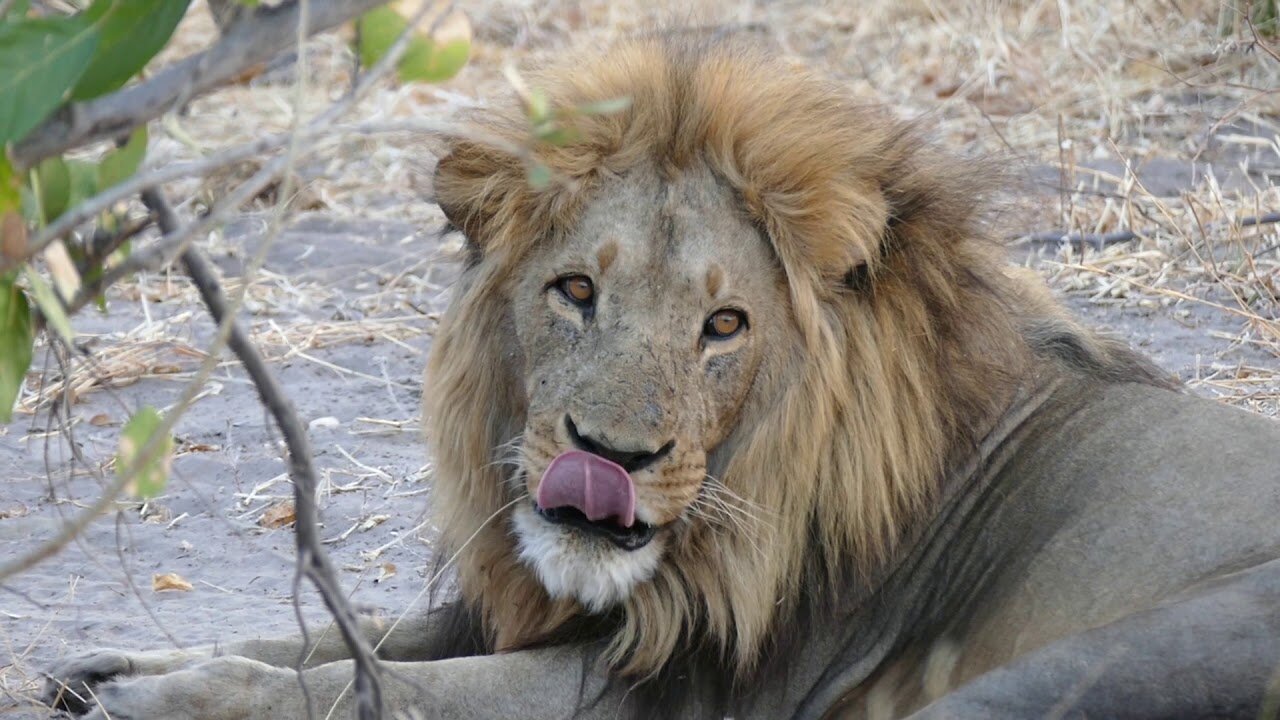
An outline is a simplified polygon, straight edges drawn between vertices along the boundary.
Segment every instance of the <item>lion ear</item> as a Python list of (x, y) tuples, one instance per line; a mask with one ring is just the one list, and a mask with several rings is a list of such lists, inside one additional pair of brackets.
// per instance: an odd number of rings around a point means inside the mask
[(523, 176), (517, 166), (514, 173), (518, 183), (513, 187), (510, 181), (512, 173), (511, 160), (496, 152), (473, 143), (458, 142), (437, 163), (433, 178), (434, 198), (443, 212), (449, 225), (461, 231), (467, 239), (469, 250), (481, 255), (486, 250), (495, 229), (494, 222), (512, 192), (518, 192)]
[(928, 127), (916, 122), (908, 122), (898, 128), (891, 141), (879, 154), (887, 160), (879, 181), (882, 194), (888, 206), (888, 217), (881, 239), (880, 257), (887, 257), (910, 246), (949, 244), (957, 238), (979, 236), (993, 197), (998, 196), (998, 188), (1009, 183), (1006, 171), (992, 158), (958, 157), (933, 146), (926, 131)]
[(483, 217), (479, 214), (476, 200), (468, 196), (471, 184), (467, 180), (469, 163), (455, 148), (437, 162), (433, 178), (434, 199), (444, 214), (449, 228), (461, 231), (467, 239), (468, 249), (474, 248), (478, 251), (481, 246), (480, 240), (485, 223)]

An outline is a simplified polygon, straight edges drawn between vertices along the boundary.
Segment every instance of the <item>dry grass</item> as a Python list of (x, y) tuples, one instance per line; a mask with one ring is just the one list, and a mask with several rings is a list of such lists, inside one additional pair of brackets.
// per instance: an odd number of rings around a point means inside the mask
[[(1050, 229), (1100, 233), (1123, 229), (1141, 230), (1143, 238), (1102, 250), (1049, 249), (1045, 275), (1057, 287), (1097, 302), (1177, 314), (1189, 303), (1213, 303), (1240, 332), (1222, 345), (1246, 342), (1280, 358), (1280, 250), (1276, 225), (1242, 230), (1234, 221), (1280, 207), (1280, 58), (1275, 40), (1257, 39), (1247, 25), (1220, 32), (1221, 0), (967, 0), (871, 0), (867, 2), (699, 2), (662, 5), (636, 0), (494, 0), (462, 4), (475, 26), (474, 60), (460, 77), (442, 88), (386, 85), (361, 106), (360, 118), (371, 121), (446, 116), (504, 90), (501, 69), (508, 64), (532, 64), (577, 42), (605, 43), (624, 33), (681, 23), (737, 27), (847, 81), (858, 93), (934, 123), (943, 141), (965, 152), (1003, 155), (1017, 171), (1032, 170), (1004, 221), (1011, 234)], [(390, 218), (433, 226), (440, 219), (429, 199), (429, 178), (437, 145), (433, 138), (404, 136), (346, 142), (324, 160), (304, 164), (297, 207), (352, 217)], [(189, 114), (166, 121), (153, 146), (153, 162), (170, 162), (289, 127), (292, 76), (288, 65), (195, 104)], [(311, 107), (318, 108), (349, 87), (353, 63), (342, 38), (330, 35), (309, 44)], [(1216, 379), (1201, 382), (1251, 405), (1262, 395), (1280, 399), (1280, 376), (1273, 366), (1253, 369), (1238, 393)], [(199, 2), (182, 27), (173, 55), (186, 53), (212, 38), (213, 25)], [(183, 188), (193, 198), (214, 197), (235, 178), (223, 176)]]
[[(1239, 219), (1280, 208), (1280, 41), (1258, 38), (1246, 24), (1219, 32), (1224, 0), (913, 0), (649, 3), (638, 0), (491, 0), (461, 4), (475, 26), (473, 62), (446, 87), (382, 85), (356, 111), (362, 123), (446, 117), (504, 91), (503, 66), (532, 64), (575, 43), (606, 43), (622, 34), (676, 24), (727, 26), (757, 35), (798, 60), (820, 66), (872, 101), (891, 103), (905, 116), (926, 117), (944, 142), (965, 152), (1005, 156), (1013, 169), (1014, 204), (1003, 220), (1010, 235), (1049, 229), (1095, 233), (1138, 229), (1141, 239), (1100, 250), (1076, 247), (1041, 249), (1043, 274), (1056, 287), (1096, 302), (1180, 316), (1192, 302), (1215, 308), (1235, 331), (1221, 346), (1247, 344), (1280, 359), (1280, 238), (1275, 225), (1241, 229)], [(423, 134), (348, 139), (300, 165), (292, 207), (343, 217), (398, 220), (424, 227), (438, 226), (440, 213), (430, 199), (430, 177), (439, 140)], [(189, 112), (165, 118), (153, 131), (149, 165), (187, 160), (290, 127), (294, 120), (295, 65), (281, 61), (243, 83), (193, 103)], [(66, 380), (79, 392), (135, 380), (199, 356), (194, 345), (151, 328), (149, 345), (134, 333), (108, 340), (97, 371)], [(278, 357), (303, 356), (318, 343), (403, 339), (426, 328), (380, 321), (373, 327), (271, 319), (254, 330)], [(350, 87), (354, 68), (346, 36), (331, 33), (307, 44), (309, 72), (300, 111), (312, 116)], [(1261, 410), (1280, 404), (1280, 373), (1273, 363), (1244, 371), (1249, 382), (1223, 380), (1219, 367), (1200, 384)], [(250, 292), (250, 312), (272, 316), (271, 308), (322, 302), (321, 285), (294, 286), (288, 278), (264, 274)], [(217, 32), (204, 4), (197, 0), (159, 64), (203, 48)], [(217, 176), (180, 183), (172, 190), (198, 210), (258, 168), (250, 163)], [(180, 291), (184, 303), (195, 296), (181, 283), (146, 278), (117, 290), (124, 299)], [(26, 402), (29, 410), (61, 387), (57, 382)], [(260, 209), (279, 202), (273, 190), (259, 198)], [(383, 301), (377, 288), (362, 302), (378, 307)]]

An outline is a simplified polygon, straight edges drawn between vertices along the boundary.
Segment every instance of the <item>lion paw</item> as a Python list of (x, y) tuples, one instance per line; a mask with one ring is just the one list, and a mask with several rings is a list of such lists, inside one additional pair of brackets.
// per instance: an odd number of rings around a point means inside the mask
[(292, 672), (242, 657), (227, 656), (217, 658), (166, 674), (133, 676), (118, 674), (115, 679), (91, 685), (92, 694), (77, 714), (86, 713), (83, 720), (210, 720), (259, 719), (286, 720), (297, 715), (291, 711), (296, 680), (291, 682)]
[(98, 687), (116, 678), (137, 673), (137, 666), (128, 652), (109, 649), (99, 649), (71, 656), (55, 664), (45, 673), (46, 679), (40, 695), (41, 701), (54, 708), (65, 710), (78, 715), (87, 712), (93, 705), (92, 697)]

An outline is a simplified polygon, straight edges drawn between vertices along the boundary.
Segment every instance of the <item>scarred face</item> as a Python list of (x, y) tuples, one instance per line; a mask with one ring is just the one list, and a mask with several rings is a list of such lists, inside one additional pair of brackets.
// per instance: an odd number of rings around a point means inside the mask
[(768, 368), (765, 338), (780, 335), (787, 322), (785, 284), (775, 256), (730, 189), (702, 169), (664, 180), (655, 171), (635, 171), (606, 183), (572, 229), (552, 241), (554, 247), (539, 255), (515, 292), (513, 317), (524, 361), (528, 414), (522, 438), (521, 481), (530, 496), (512, 514), (520, 554), (553, 597), (574, 597), (590, 610), (600, 611), (622, 601), (636, 584), (646, 581), (663, 560), (664, 548), (696, 521), (709, 474), (716, 475), (716, 448), (728, 438), (758, 373)]

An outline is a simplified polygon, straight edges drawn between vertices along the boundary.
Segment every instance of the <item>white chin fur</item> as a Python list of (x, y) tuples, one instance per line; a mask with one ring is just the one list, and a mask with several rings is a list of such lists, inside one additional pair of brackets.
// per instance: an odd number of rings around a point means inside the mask
[(644, 547), (631, 551), (623, 550), (597, 538), (585, 536), (570, 528), (553, 524), (540, 517), (531, 507), (525, 505), (516, 507), (512, 520), (518, 541), (519, 558), (534, 571), (552, 598), (575, 597), (589, 612), (601, 612), (623, 601), (637, 584), (647, 581), (654, 573), (662, 554), (662, 537), (656, 537)]

